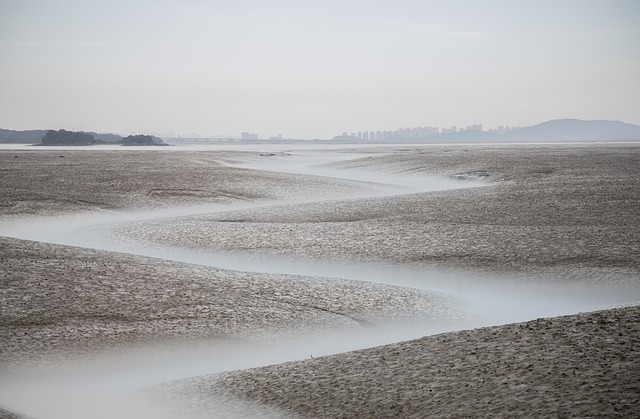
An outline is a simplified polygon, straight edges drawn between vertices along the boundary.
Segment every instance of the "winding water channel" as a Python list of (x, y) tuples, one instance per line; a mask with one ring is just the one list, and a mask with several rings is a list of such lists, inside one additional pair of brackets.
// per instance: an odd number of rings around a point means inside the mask
[[(449, 293), (465, 301), (463, 308), (474, 320), (458, 324), (434, 324), (431, 329), (419, 328), (396, 329), (381, 333), (352, 334), (335, 339), (321, 338), (270, 346), (227, 346), (218, 343), (199, 348), (173, 348), (171, 365), (162, 362), (163, 354), (159, 351), (155, 362), (140, 362), (140, 354), (134, 354), (117, 368), (98, 370), (79, 376), (70, 376), (63, 371), (44, 379), (40, 376), (9, 377), (0, 375), (0, 405), (37, 417), (156, 417), (157, 413), (133, 406), (127, 394), (142, 387), (165, 381), (228, 370), (235, 370), (341, 352), (414, 338), (434, 333), (481, 326), (495, 325), (594, 310), (640, 301), (640, 288), (605, 283), (595, 284), (582, 284), (547, 281), (516, 281), (468, 272), (444, 271), (423, 266), (383, 264), (347, 264), (329, 260), (268, 257), (262, 254), (234, 252), (218, 252), (130, 243), (107, 239), (110, 231), (127, 224), (141, 221), (243, 209), (285, 204), (322, 202), (312, 199), (284, 201), (254, 201), (237, 204), (205, 205), (140, 212), (99, 213), (82, 215), (22, 219), (0, 224), (0, 235), (24, 239), (129, 253), (234, 270), (318, 276), (340, 279), (364, 280)], [(382, 175), (378, 173), (352, 170), (328, 171), (321, 164), (359, 157), (355, 154), (330, 151), (297, 150), (295, 158), (249, 160), (239, 163), (239, 167), (318, 176), (335, 176), (345, 179), (379, 183), (380, 188), (369, 196), (383, 196), (467, 187), (484, 187), (483, 182), (461, 181), (414, 175)], [(337, 195), (332, 199), (346, 199), (350, 197)]]

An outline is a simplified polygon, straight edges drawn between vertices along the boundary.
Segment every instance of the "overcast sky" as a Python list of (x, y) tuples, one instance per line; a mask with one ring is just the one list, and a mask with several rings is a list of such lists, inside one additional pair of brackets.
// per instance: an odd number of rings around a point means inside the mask
[(485, 129), (503, 125), (531, 125), (554, 118), (611, 119), (640, 124), (640, 0), (522, 0), (455, 1), (401, 0), (246, 1), (164, 0), (142, 1), (0, 0), (0, 129), (60, 128), (125, 134), (162, 133), (239, 136), (242, 131), (258, 132), (262, 138), (279, 134), (293, 138), (328, 138), (346, 131), (395, 129), (401, 127), (483, 124)]

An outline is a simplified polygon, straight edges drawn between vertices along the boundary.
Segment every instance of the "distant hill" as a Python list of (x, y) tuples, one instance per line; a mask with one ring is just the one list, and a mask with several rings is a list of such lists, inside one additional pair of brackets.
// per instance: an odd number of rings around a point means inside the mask
[(64, 145), (75, 146), (100, 144), (104, 141), (96, 140), (93, 135), (85, 133), (68, 131), (62, 129), (58, 131), (48, 130), (43, 138), (42, 136), (41, 144), (45, 146), (66, 146)]
[(86, 132), (87, 134), (91, 134), (97, 140), (98, 140), (109, 143), (116, 143), (122, 141), (123, 138), (119, 135), (107, 133)]
[(14, 130), (0, 129), (0, 143), (36, 144), (39, 145), (86, 145), (103, 144), (142, 145), (167, 145), (159, 138), (154, 136), (140, 135), (131, 135), (125, 138), (119, 135), (108, 133), (100, 133), (80, 131), (76, 132), (63, 130), (32, 130), (18, 131)]
[[(18, 131), (14, 130), (0, 129), (0, 143), (38, 144), (42, 142), (42, 138), (46, 135), (49, 130), (32, 130)], [(109, 143), (114, 143), (122, 141), (122, 137), (116, 134), (88, 132), (81, 132), (87, 134), (92, 135), (95, 140), (97, 140)]]
[(139, 134), (141, 135), (130, 135), (122, 139), (122, 144), (126, 146), (163, 146), (167, 145), (163, 140), (157, 137), (149, 135), (145, 135)]
[[(590, 121), (574, 119), (559, 119), (549, 121), (536, 125), (506, 132), (501, 134), (493, 132), (474, 130), (462, 130), (455, 132), (437, 133), (418, 138), (402, 138), (385, 141), (391, 143), (490, 143), (531, 142), (580, 141), (640, 141), (640, 126), (617, 121), (599, 120)], [(366, 143), (370, 142), (356, 137), (343, 135), (334, 137), (333, 140), (348, 142)]]
[(558, 119), (500, 134), (483, 131), (460, 131), (453, 133), (445, 133), (437, 134), (424, 138), (423, 141), (479, 142), (533, 142), (576, 141), (640, 141), (640, 126), (617, 121), (598, 120), (592, 121), (573, 119)]
[(511, 131), (500, 136), (511, 141), (599, 141), (597, 140), (617, 141), (640, 140), (640, 126), (617, 121), (597, 120), (589, 121), (574, 119), (560, 119), (549, 121), (536, 125)]
[(0, 129), (0, 143), (10, 143), (31, 144), (40, 143), (42, 138), (46, 134), (46, 130), (31, 130), (19, 131), (3, 129)]

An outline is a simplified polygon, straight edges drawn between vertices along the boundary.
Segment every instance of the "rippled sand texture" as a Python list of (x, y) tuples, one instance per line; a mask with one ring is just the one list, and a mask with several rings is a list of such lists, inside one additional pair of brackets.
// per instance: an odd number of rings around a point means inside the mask
[(318, 278), (238, 272), (115, 253), (4, 238), (0, 238), (0, 257), (2, 312), (0, 319), (0, 365), (21, 364), (99, 349), (111, 349), (128, 344), (152, 343), (168, 339), (214, 339), (265, 342), (281, 339), (291, 339), (299, 335), (351, 330), (372, 326), (419, 319), (423, 321), (462, 319), (463, 315), (451, 307), (456, 301), (448, 296), (413, 289), (352, 281), (340, 281)]
[[(0, 219), (6, 223), (26, 215), (46, 215), (93, 211), (109, 212), (131, 208), (169, 208), (176, 205), (278, 202), (284, 205), (215, 213), (125, 226), (111, 233), (129, 242), (278, 255), (316, 257), (345, 261), (409, 263), (570, 281), (613, 281), (636, 284), (640, 281), (640, 145), (591, 145), (438, 146), (357, 150), (356, 158), (325, 166), (337, 176), (355, 169), (380, 173), (431, 174), (496, 182), (486, 187), (372, 198), (366, 196), (387, 190), (376, 184), (249, 169), (251, 165), (295, 159), (295, 153), (172, 151), (137, 152), (24, 150), (0, 152)], [(635, 416), (640, 409), (640, 338), (637, 306), (435, 336), (355, 352), (169, 383), (154, 390), (185, 415), (211, 417), (221, 400), (229, 405), (257, 406), (256, 415), (306, 417), (549, 416)], [(455, 301), (444, 295), (399, 287), (307, 277), (238, 272), (122, 254), (0, 237), (0, 366), (3, 370), (58, 360), (76, 354), (169, 340), (213, 339), (258, 342), (293, 338), (310, 332), (355, 331), (376, 324), (435, 319), (459, 319)]]
[(284, 364), (225, 374), (218, 378), (198, 377), (158, 391), (164, 395), (170, 388), (174, 397), (188, 397), (188, 405), (205, 407), (209, 397), (241, 397), (264, 403), (294, 417), (370, 418), (401, 417), (635, 417), (640, 406), (640, 309), (636, 307), (548, 319), (541, 319), (525, 323), (438, 335), (417, 340), (300, 362)]
[(71, 150), (57, 151), (20, 149), (15, 151), (0, 150), (0, 215), (4, 216), (29, 214), (44, 215), (82, 211), (165, 207), (207, 203), (227, 203), (274, 199), (297, 200), (342, 194), (357, 196), (365, 195), (371, 190), (361, 183), (340, 180), (244, 169), (233, 165), (251, 159), (270, 159), (272, 153), (217, 151), (210, 152), (192, 151), (115, 151)]
[(168, 226), (164, 223), (150, 223), (121, 230), (119, 234), (165, 245), (195, 246), (214, 249), (237, 250), (257, 250), (280, 254), (353, 260), (425, 263), (492, 271), (539, 273), (549, 277), (595, 280), (605, 277), (636, 280), (640, 274), (640, 147), (633, 145), (577, 145), (529, 146), (521, 145), (407, 149), (383, 153), (373, 151), (371, 156), (334, 165), (334, 170), (354, 168), (386, 173), (437, 174), (459, 178), (478, 178), (498, 182), (494, 186), (369, 199), (359, 199), (223, 213), (180, 219)]

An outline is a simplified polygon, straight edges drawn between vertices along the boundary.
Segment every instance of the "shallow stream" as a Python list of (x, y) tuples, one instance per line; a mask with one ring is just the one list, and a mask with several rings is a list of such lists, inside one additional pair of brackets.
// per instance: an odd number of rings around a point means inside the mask
[[(156, 354), (135, 354), (105, 369), (94, 366), (81, 373), (69, 374), (68, 368), (53, 372), (44, 379), (42, 375), (0, 376), (0, 405), (37, 417), (157, 417), (159, 413), (136, 405), (128, 395), (139, 388), (166, 381), (229, 370), (235, 370), (341, 352), (425, 336), (429, 334), (482, 326), (503, 324), (600, 309), (640, 301), (640, 287), (609, 283), (589, 284), (556, 281), (514, 280), (464, 271), (446, 271), (422, 265), (350, 264), (326, 260), (275, 257), (252, 253), (211, 251), (153, 246), (109, 240), (107, 232), (132, 222), (184, 216), (294, 203), (322, 202), (325, 198), (287, 201), (254, 201), (237, 204), (214, 204), (140, 212), (114, 212), (55, 217), (28, 218), (0, 224), (0, 235), (25, 239), (129, 253), (234, 270), (303, 275), (370, 281), (449, 293), (461, 298), (465, 303), (461, 308), (471, 315), (472, 320), (459, 323), (434, 324), (430, 329), (410, 327), (371, 331), (330, 338), (320, 336), (268, 345), (231, 345), (214, 342), (197, 347), (159, 348)], [(267, 159), (258, 157), (237, 163), (240, 167), (379, 183), (380, 188), (370, 196), (383, 196), (467, 187), (481, 187), (487, 184), (477, 181), (461, 181), (414, 175), (394, 175), (356, 170), (337, 170), (326, 167), (328, 163), (366, 156), (362, 154), (317, 150), (286, 151), (274, 149)], [(338, 194), (331, 199), (349, 199)]]

